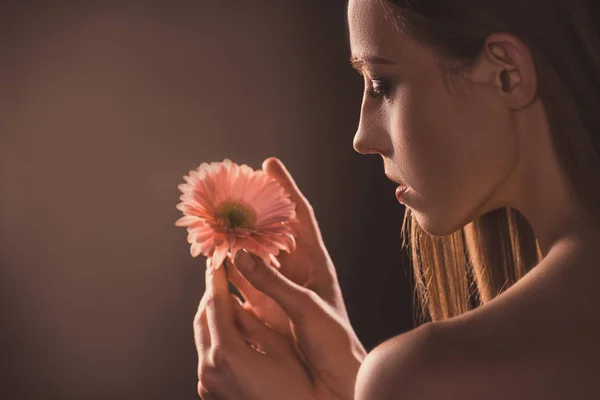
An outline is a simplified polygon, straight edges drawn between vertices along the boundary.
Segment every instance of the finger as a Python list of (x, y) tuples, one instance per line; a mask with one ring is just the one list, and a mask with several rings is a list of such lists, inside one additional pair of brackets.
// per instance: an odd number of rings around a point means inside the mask
[(253, 303), (256, 303), (253, 300), (263, 299), (265, 295), (259, 291), (254, 288), (241, 274), (233, 262), (232, 256), (228, 255), (226, 260), (227, 270), (227, 277), (229, 281), (233, 284), (240, 293), (244, 299), (248, 300)]
[[(275, 313), (279, 315), (285, 312), (278, 303), (264, 293), (253, 286), (240, 272), (230, 256), (226, 259), (228, 271), (228, 278), (237, 289), (242, 294), (243, 298), (251, 304), (260, 304), (261, 306), (256, 315), (261, 319), (268, 321), (268, 318), (262, 313), (269, 314)], [(302, 267), (292, 263), (292, 259), (284, 264), (282, 261), (279, 271), (290, 280), (299, 285), (313, 291), (323, 298), (327, 300), (334, 297), (330, 293), (330, 282), (324, 274), (313, 273), (317, 278), (324, 277), (316, 281), (312, 276), (308, 279), (302, 279), (292, 273), (294, 271), (289, 267), (293, 266), (297, 270)], [(272, 326), (275, 330), (288, 336), (291, 335), (289, 324), (284, 325)]]
[[(325, 247), (313, 208), (310, 203), (302, 193), (282, 161), (275, 157), (269, 157), (263, 162), (262, 169), (270, 176), (279, 182), (290, 195), (290, 199), (296, 203), (297, 220), (290, 223), (298, 233), (296, 238), (297, 249), (317, 247)], [(324, 265), (324, 269), (314, 269), (309, 275), (313, 281), (306, 281), (307, 275), (296, 271), (304, 271), (307, 265), (297, 265), (297, 257), (293, 254), (281, 251), (277, 258), (281, 265), (281, 272), (296, 283), (312, 289), (324, 297), (330, 298), (334, 295), (328, 292), (337, 278), (337, 274), (333, 265), (328, 259), (321, 260), (315, 265)]]
[(203, 365), (204, 361), (209, 355), (209, 351), (211, 347), (211, 342), (210, 333), (207, 320), (206, 313), (204, 310), (206, 306), (202, 306), (199, 310), (195, 319), (194, 328), (194, 335), (198, 358), (198, 374), (200, 374), (201, 366)]
[(332, 288), (336, 288), (337, 275), (334, 265), (327, 256), (321, 259), (309, 262), (305, 259), (299, 258), (294, 254), (290, 254), (285, 252), (280, 252), (277, 258), (281, 266), (279, 269), (284, 275), (294, 282), (311, 290), (323, 297), (329, 299), (332, 295)]
[[(256, 337), (251, 337), (247, 330), (247, 328), (242, 321), (241, 311), (245, 311), (250, 312), (249, 307), (245, 308), (241, 299), (236, 296), (237, 295), (232, 294), (234, 307), (234, 317), (236, 324), (240, 330), (245, 341), (254, 349), (261, 352), (264, 352), (264, 348), (259, 344)], [(248, 305), (248, 303), (245, 304)]]
[(207, 265), (205, 277), (207, 294), (206, 313), (207, 320), (211, 338), (211, 343), (213, 347), (235, 348), (237, 346), (244, 344), (235, 326), (233, 311), (233, 305), (231, 300), (225, 268), (221, 265), (216, 267), (212, 267), (210, 258), (207, 258)]
[(240, 272), (254, 287), (267, 295), (277, 302), (294, 322), (298, 322), (308, 314), (314, 310), (315, 293), (304, 287), (297, 284), (286, 277), (274, 267), (265, 264), (260, 258), (244, 250), (238, 252), (234, 261)]
[(261, 320), (257, 318), (250, 308), (246, 308), (240, 299), (236, 296), (232, 294), (233, 300), (235, 317), (239, 324), (240, 328), (244, 333), (245, 338), (253, 345), (257, 347), (260, 351), (270, 355), (277, 355), (288, 354), (293, 350), (288, 341), (283, 336), (264, 324)]
[(313, 217), (314, 213), (312, 207), (300, 190), (289, 172), (282, 162), (277, 157), (269, 157), (263, 162), (262, 167), (266, 174), (275, 179), (286, 191), (290, 195), (290, 199), (296, 204), (296, 209), (298, 220), (304, 223), (308, 223), (313, 224)]
[[(264, 293), (255, 288), (240, 272), (230, 256), (227, 260), (228, 274), (228, 278), (235, 286), (242, 295), (245, 300), (252, 304), (266, 304), (266, 308), (280, 308), (276, 302), (275, 302)], [(280, 312), (284, 310), (276, 310)]]
[(194, 334), (194, 339), (200, 363), (209, 350), (211, 345), (210, 334), (206, 319), (205, 306), (207, 297), (206, 292), (201, 300), (196, 314), (194, 318), (193, 328)]
[[(246, 305), (250, 308), (254, 305), (259, 306), (252, 309), (252, 313), (267, 326), (287, 337), (293, 337), (290, 327), (288, 317), (286, 313), (278, 303), (264, 293), (255, 288), (239, 271), (231, 259), (227, 260), (228, 275), (232, 283), (238, 290), (246, 301)], [(280, 316), (286, 316), (282, 319)]]

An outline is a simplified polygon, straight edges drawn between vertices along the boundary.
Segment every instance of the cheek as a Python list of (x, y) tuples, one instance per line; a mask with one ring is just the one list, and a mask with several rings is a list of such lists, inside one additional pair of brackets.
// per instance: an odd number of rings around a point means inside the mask
[(394, 157), (408, 184), (417, 191), (423, 193), (434, 190), (441, 191), (452, 182), (461, 171), (467, 169), (466, 160), (478, 145), (468, 135), (460, 106), (455, 99), (446, 93), (445, 89), (426, 80), (407, 85), (401, 93), (394, 116), (396, 117), (392, 124), (393, 133)]
[(402, 93), (393, 125), (394, 159), (407, 182), (414, 189), (416, 201), (408, 206), (428, 215), (428, 220), (436, 220), (436, 214), (445, 219), (459, 219), (478, 206), (503, 179), (514, 161), (514, 140), (507, 134), (506, 119), (482, 105), (480, 99), (469, 99), (459, 95), (452, 96), (441, 83), (431, 80), (406, 88)]

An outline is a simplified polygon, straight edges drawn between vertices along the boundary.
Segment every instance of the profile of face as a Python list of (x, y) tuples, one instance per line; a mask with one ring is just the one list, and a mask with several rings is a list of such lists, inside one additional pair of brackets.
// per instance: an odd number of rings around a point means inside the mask
[(523, 94), (511, 97), (504, 92), (495, 75), (503, 67), (489, 51), (481, 55), (473, 69), (463, 75), (460, 90), (452, 91), (444, 83), (435, 54), (431, 49), (401, 35), (385, 15), (385, 10), (379, 0), (350, 0), (348, 4), (348, 23), (351, 55), (364, 78), (365, 90), (362, 103), (359, 124), (353, 143), (356, 151), (363, 154), (379, 154), (383, 159), (386, 174), (395, 181), (402, 182), (410, 187), (401, 202), (411, 209), (422, 229), (432, 235), (441, 236), (454, 232), (486, 212), (505, 206), (502, 191), (518, 164), (520, 149), (515, 116), (510, 107), (523, 100)]

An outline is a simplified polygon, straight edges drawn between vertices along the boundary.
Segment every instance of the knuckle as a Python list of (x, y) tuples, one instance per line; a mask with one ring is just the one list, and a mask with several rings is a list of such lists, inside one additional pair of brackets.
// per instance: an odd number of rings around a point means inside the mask
[(307, 201), (305, 203), (305, 210), (307, 214), (311, 219), (315, 219), (315, 211), (313, 206)]
[(198, 378), (204, 385), (206, 388), (206, 385), (212, 383), (214, 380), (214, 376), (216, 372), (216, 369), (213, 364), (204, 359), (199, 363), (198, 372)]
[(193, 325), (194, 329), (195, 329), (200, 326), (200, 323), (201, 319), (206, 307), (206, 301), (208, 296), (205, 294), (202, 298), (200, 302), (196, 313), (193, 320)]
[(199, 364), (198, 371), (198, 379), (199, 383), (203, 387), (204, 391), (213, 392), (217, 390), (220, 384), (223, 375), (222, 360), (215, 362), (213, 355), (214, 351), (210, 351), (208, 356), (203, 358)]
[(297, 207), (300, 212), (304, 212), (305, 213), (309, 216), (314, 216), (314, 209), (312, 205), (304, 195), (300, 193), (298, 193), (300, 201), (297, 203)]
[(312, 290), (308, 288), (303, 288), (300, 292), (300, 300), (304, 306), (313, 308), (317, 303), (318, 305), (319, 297), (317, 293), (316, 293)]
[[(261, 265), (261, 268), (257, 268), (256, 273), (256, 279), (260, 284), (265, 285), (269, 285), (276, 282), (279, 277), (279, 272), (274, 268), (270, 267), (266, 265)], [(257, 262), (262, 264), (262, 261), (257, 261)]]
[(199, 304), (199, 308), (205, 308), (206, 306), (206, 301), (210, 296), (208, 292), (205, 292), (202, 297)]
[(317, 294), (311, 290), (305, 288), (298, 293), (296, 317), (297, 320), (303, 320), (307, 317), (315, 314), (315, 310), (317, 307), (319, 299)]
[(197, 392), (201, 399), (204, 399), (208, 392), (204, 387), (202, 382), (200, 380), (197, 385)]
[(202, 311), (200, 308), (196, 313), (193, 320), (193, 328), (194, 332), (199, 329), (200, 329), (201, 325)]
[(216, 391), (218, 384), (218, 377), (213, 370), (206, 370), (199, 374), (198, 379), (198, 393), (202, 396)]
[(205, 309), (209, 309), (213, 310), (217, 308), (217, 300), (215, 296), (207, 296), (206, 300), (205, 301)]
[(198, 368), (197, 375), (199, 382), (203, 384), (204, 385), (206, 384), (207, 378), (210, 374), (210, 369), (211, 367), (205, 362), (203, 361), (199, 363)]
[(225, 350), (222, 347), (218, 346), (210, 349), (207, 355), (207, 362), (210, 369), (217, 371), (228, 371), (231, 365), (229, 356)]

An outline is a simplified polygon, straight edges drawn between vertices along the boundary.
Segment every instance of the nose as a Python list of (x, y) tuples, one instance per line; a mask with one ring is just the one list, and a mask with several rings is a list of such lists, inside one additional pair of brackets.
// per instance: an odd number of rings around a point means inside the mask
[(361, 154), (381, 154), (382, 150), (374, 141), (373, 135), (369, 135), (365, 129), (363, 129), (359, 123), (359, 127), (355, 135), (353, 141), (353, 147), (355, 151)]
[(353, 141), (353, 147), (355, 151), (361, 154), (376, 154), (387, 155), (392, 152), (392, 146), (391, 139), (386, 129), (387, 123), (387, 118), (363, 100), (361, 108), (358, 126)]

